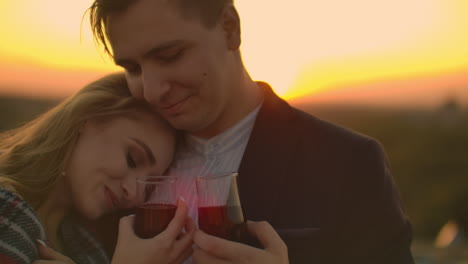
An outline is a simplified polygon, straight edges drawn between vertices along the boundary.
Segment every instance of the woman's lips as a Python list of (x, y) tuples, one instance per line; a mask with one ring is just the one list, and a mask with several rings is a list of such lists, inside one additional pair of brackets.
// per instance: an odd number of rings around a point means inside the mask
[(105, 187), (105, 193), (108, 200), (109, 206), (111, 210), (119, 207), (119, 200), (115, 194), (115, 193), (111, 192), (113, 191), (107, 187)]

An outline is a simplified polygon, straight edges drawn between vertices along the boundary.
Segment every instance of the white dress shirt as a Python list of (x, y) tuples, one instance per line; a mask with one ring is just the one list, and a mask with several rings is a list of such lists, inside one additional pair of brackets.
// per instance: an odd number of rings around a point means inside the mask
[(184, 198), (187, 203), (189, 210), (189, 217), (190, 215), (198, 227), (198, 213), (197, 194), (195, 182), (197, 176), (202, 176), (226, 172), (237, 172), (239, 167), (259, 110), (261, 106), (260, 105), (235, 125), (222, 133), (210, 139), (203, 139), (188, 135), (185, 136), (185, 144), (181, 144), (177, 151), (172, 165), (169, 171), (169, 175), (178, 177), (177, 184), (177, 196)]

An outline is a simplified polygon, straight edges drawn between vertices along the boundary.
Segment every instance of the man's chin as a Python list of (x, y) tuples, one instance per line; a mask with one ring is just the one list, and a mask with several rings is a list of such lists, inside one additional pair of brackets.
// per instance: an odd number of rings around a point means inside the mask
[(183, 116), (179, 116), (177, 117), (165, 118), (169, 123), (171, 126), (179, 130), (182, 130), (186, 132), (191, 132), (193, 129), (193, 125), (185, 119), (184, 118)]
[(184, 115), (183, 117), (182, 115), (177, 117), (169, 118), (164, 117), (169, 123), (172, 127), (178, 130), (194, 135), (203, 135), (207, 133), (204, 133), (209, 131), (207, 128), (206, 121), (208, 120), (191, 120), (190, 117), (194, 118), (193, 117), (193, 116)]

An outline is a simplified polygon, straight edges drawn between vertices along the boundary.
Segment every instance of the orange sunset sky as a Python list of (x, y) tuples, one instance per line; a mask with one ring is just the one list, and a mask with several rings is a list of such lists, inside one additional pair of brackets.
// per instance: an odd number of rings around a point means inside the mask
[[(246, 0), (237, 0), (236, 4), (242, 20), (242, 52), (245, 63), (253, 78), (271, 83), (277, 92), (286, 99), (300, 101), (363, 103), (392, 106), (406, 105), (430, 107), (439, 105), (446, 97), (453, 97), (468, 105), (468, 0)], [(17, 0), (0, 2), (0, 8), (3, 12), (0, 25), (0, 94), (11, 94), (46, 97), (61, 97), (69, 95), (87, 83), (107, 72), (119, 70), (109, 58), (99, 52), (93, 43), (87, 17), (81, 23), (83, 14), (92, 1), (88, 0), (69, 1), (59, 0)]]

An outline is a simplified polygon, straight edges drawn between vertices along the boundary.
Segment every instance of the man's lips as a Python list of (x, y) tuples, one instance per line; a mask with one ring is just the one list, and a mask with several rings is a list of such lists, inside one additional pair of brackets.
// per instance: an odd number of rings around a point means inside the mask
[(176, 114), (180, 112), (184, 104), (191, 96), (189, 96), (182, 98), (182, 99), (175, 102), (166, 104), (162, 106), (161, 107), (160, 109), (164, 112), (168, 114), (172, 115)]
[(119, 200), (115, 194), (115, 193), (111, 192), (113, 191), (107, 187), (105, 187), (105, 193), (107, 198), (108, 198), (111, 209), (113, 209), (118, 208), (120, 203)]

